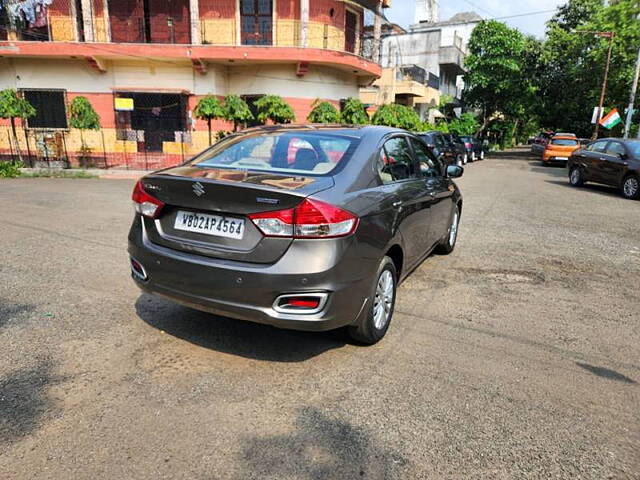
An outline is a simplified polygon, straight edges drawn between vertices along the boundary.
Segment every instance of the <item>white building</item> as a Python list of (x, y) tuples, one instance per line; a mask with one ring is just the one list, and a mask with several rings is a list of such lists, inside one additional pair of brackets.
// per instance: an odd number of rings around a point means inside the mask
[[(461, 12), (444, 21), (438, 21), (438, 5), (436, 0), (416, 0), (415, 24), (410, 26), (407, 32), (383, 37), (381, 48), (381, 67), (386, 68), (417, 66), (428, 72), (428, 84), (439, 90), (441, 94), (452, 96), (456, 101), (460, 99), (463, 85), (461, 76), (464, 72), (464, 59), (467, 53), (467, 45), (472, 31), (482, 18), (474, 12)], [(429, 108), (426, 103), (420, 110)]]

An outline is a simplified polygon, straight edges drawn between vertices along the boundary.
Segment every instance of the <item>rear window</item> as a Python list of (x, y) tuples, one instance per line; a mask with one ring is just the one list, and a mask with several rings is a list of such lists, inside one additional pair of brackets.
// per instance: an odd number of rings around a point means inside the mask
[(193, 159), (189, 164), (204, 167), (220, 167), (247, 170), (310, 174), (328, 174), (339, 164), (347, 160), (355, 148), (357, 139), (338, 135), (303, 132), (257, 132), (243, 135), (229, 137)]
[(550, 144), (561, 146), (574, 146), (578, 145), (578, 141), (574, 139), (552, 139)]

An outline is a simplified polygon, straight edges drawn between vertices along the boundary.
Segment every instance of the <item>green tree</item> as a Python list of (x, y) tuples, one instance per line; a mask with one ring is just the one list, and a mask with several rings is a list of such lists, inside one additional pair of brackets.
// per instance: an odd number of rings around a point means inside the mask
[(398, 104), (384, 104), (377, 109), (372, 118), (372, 124), (377, 125), (384, 125), (397, 128), (402, 128), (408, 130), (416, 131), (420, 129), (422, 125), (422, 123), (417, 113), (412, 108)]
[(368, 124), (370, 120), (365, 108), (361, 101), (356, 98), (352, 97), (347, 99), (342, 108), (341, 115), (341, 119), (343, 123), (353, 125), (359, 125)]
[(458, 135), (474, 135), (480, 126), (480, 125), (475, 115), (469, 112), (464, 112), (459, 118), (455, 118), (448, 123), (449, 131)]
[(232, 123), (234, 127), (234, 131), (238, 131), (238, 126), (254, 119), (254, 117), (245, 101), (237, 95), (225, 95), (223, 106), (223, 118)]
[(211, 121), (215, 119), (224, 118), (224, 110), (217, 97), (212, 95), (208, 95), (200, 99), (193, 112), (194, 116), (199, 119), (207, 121), (209, 145), (213, 144), (212, 139)]
[(307, 118), (308, 121), (312, 123), (338, 123), (341, 121), (340, 114), (331, 102), (315, 100), (312, 105), (312, 109)]
[(490, 121), (499, 114), (516, 119), (530, 103), (530, 94), (533, 88), (523, 74), (524, 70), (523, 57), (525, 50), (525, 38), (520, 32), (501, 22), (490, 20), (480, 22), (471, 35), (469, 43), (469, 54), (465, 61), (467, 72), (464, 77), (466, 89), (464, 99), (470, 105), (481, 108), (483, 112), (483, 122), (479, 131), (484, 130)]
[(15, 89), (6, 89), (1, 91), (0, 92), (0, 118), (9, 119), (10, 121), (13, 139), (17, 148), (19, 161), (22, 161), (21, 151), (16, 131), (15, 121), (16, 117), (22, 120), (32, 117), (36, 114), (35, 108), (25, 99), (19, 97)]
[(77, 96), (71, 101), (69, 108), (69, 122), (71, 127), (80, 130), (81, 142), (81, 152), (84, 156), (89, 150), (85, 142), (83, 131), (88, 130), (99, 130), (101, 126), (99, 116), (87, 98), (83, 96)]
[(281, 124), (290, 123), (295, 119), (295, 115), (291, 106), (278, 95), (264, 95), (255, 102), (255, 106), (257, 110), (257, 120), (265, 124), (267, 120), (271, 120), (275, 124)]

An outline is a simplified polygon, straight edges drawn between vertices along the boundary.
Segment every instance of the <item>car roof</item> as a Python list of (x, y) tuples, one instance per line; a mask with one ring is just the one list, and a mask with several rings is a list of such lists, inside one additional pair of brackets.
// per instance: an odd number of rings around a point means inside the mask
[(551, 138), (552, 140), (557, 139), (576, 140), (578, 139), (574, 136), (562, 134), (563, 135), (555, 135), (552, 137)]

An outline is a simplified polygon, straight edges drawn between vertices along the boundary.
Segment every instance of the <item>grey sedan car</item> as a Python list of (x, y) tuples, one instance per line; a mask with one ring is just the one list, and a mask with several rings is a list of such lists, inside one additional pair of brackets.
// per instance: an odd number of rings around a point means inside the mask
[(462, 166), (443, 167), (419, 138), (405, 131), (384, 127), (306, 126), (273, 126), (247, 130), (229, 136), (182, 165), (147, 174), (134, 186), (133, 199), (136, 212), (128, 237), (132, 277), (141, 289), (187, 306), (219, 315), (293, 329), (321, 331), (347, 326), (353, 339), (369, 345), (384, 337), (392, 318), (398, 284), (433, 251), (446, 254), (454, 250), (462, 207), (462, 197), (452, 178), (462, 175)]

